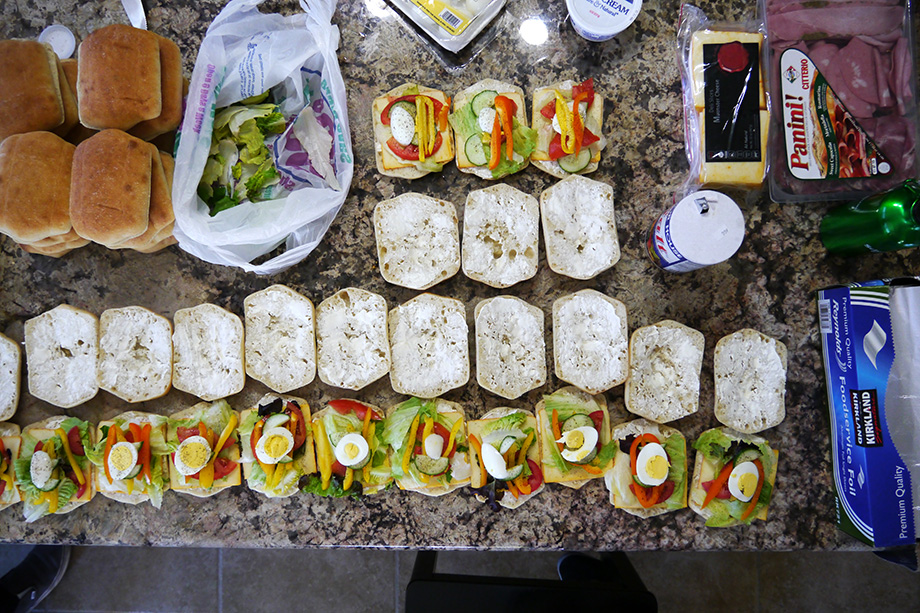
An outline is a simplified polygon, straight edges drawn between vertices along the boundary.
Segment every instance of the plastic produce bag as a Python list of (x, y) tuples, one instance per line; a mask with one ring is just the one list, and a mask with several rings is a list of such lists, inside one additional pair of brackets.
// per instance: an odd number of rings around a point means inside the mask
[[(319, 243), (344, 202), (353, 176), (353, 161), (344, 85), (335, 54), (339, 41), (338, 28), (330, 23), (336, 4), (335, 0), (300, 0), (305, 14), (286, 16), (260, 13), (258, 6), (263, 0), (231, 0), (211, 24), (201, 46), (192, 77), (176, 155), (173, 200), (176, 221), (174, 233), (182, 249), (210, 263), (239, 267), (258, 274), (275, 274), (303, 260)], [(285, 119), (286, 131), (264, 141), (282, 178), (269, 192), (269, 198), (258, 202), (245, 202), (212, 216), (197, 191), (209, 155), (215, 110), (269, 90)], [(297, 137), (294, 122), (307, 105), (311, 108), (304, 113), (327, 131), (332, 142), (330, 161), (336, 180), (325, 181), (322, 175), (322, 161), (313, 161)], [(256, 265), (251, 262), (284, 244), (284, 252)]]

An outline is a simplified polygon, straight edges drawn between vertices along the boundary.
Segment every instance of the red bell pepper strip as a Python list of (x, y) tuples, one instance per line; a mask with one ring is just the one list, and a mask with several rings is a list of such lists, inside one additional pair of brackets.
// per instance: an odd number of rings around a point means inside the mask
[(500, 162), (501, 156), (500, 148), (501, 144), (501, 121), (499, 113), (496, 113), (493, 123), (490, 145), (490, 154), (489, 169), (491, 170), (496, 168)]
[(593, 78), (590, 78), (579, 84), (574, 85), (572, 89), (572, 95), (573, 99), (577, 98), (583, 92), (589, 109), (593, 105), (595, 93), (593, 86)]
[(733, 462), (729, 461), (724, 466), (718, 476), (713, 482), (700, 508), (705, 508), (715, 497), (729, 477), (733, 469)]
[(764, 469), (761, 461), (758, 459), (753, 462), (758, 470), (758, 483), (755, 492), (748, 505), (741, 517), (742, 521), (746, 520), (753, 512), (758, 502), (763, 486), (765, 479)]
[[(380, 121), (384, 125), (390, 125), (390, 111), (392, 106), (398, 102), (403, 101), (410, 102), (414, 102), (418, 95), (407, 95), (395, 98), (391, 100), (381, 113)], [(442, 112), (442, 107), (447, 106), (449, 110), (449, 99), (448, 101), (448, 105), (445, 105), (433, 97), (427, 96), (423, 96), (431, 99), (433, 103), (434, 107), (435, 116)]]
[(147, 423), (142, 428), (141, 438), (143, 442), (142, 447), (142, 473), (147, 482), (148, 483), (152, 483), (151, 462), (152, 456), (150, 438), (152, 428), (151, 424)]
[(579, 112), (579, 103), (586, 98), (587, 92), (582, 91), (578, 95), (574, 97), (573, 112), (573, 129), (575, 140), (575, 148), (574, 153), (577, 155), (580, 151), (582, 147), (585, 129), (584, 123)]
[(104, 473), (110, 484), (114, 483), (109, 468), (109, 463), (108, 461), (111, 450), (117, 439), (118, 425), (112, 424), (109, 428), (106, 443), (103, 460)]
[[(513, 136), (512, 132), (513, 126), (513, 108), (514, 104), (512, 100), (505, 96), (500, 95), (495, 97), (494, 102), (495, 108), (500, 121), (505, 140), (505, 152), (506, 158), (510, 161), (513, 157)], [(493, 168), (490, 164), (490, 169)]]

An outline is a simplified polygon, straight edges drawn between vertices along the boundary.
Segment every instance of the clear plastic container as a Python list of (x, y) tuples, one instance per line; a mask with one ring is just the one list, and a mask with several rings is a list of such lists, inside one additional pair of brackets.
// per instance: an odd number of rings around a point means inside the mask
[(566, 4), (573, 27), (578, 34), (589, 41), (598, 42), (609, 40), (630, 26), (638, 16), (642, 7), (642, 0), (566, 0)]

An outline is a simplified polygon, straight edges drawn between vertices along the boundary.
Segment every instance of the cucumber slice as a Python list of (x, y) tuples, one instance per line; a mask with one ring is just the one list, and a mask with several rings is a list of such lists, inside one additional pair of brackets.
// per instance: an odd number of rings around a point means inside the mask
[(372, 451), (369, 451), (366, 457), (359, 463), (350, 467), (354, 470), (358, 470), (361, 469), (369, 463), (372, 457), (373, 453)]
[(525, 465), (521, 464), (516, 466), (509, 469), (507, 477), (505, 480), (511, 480), (515, 479), (521, 475), (523, 471), (524, 466)]
[(506, 453), (514, 444), (516, 440), (516, 438), (512, 436), (509, 436), (504, 438), (501, 442), (500, 446), (499, 451), (502, 454)]
[(393, 104), (390, 110), (391, 113), (393, 109), (399, 107), (405, 109), (414, 119), (417, 114), (417, 108), (415, 104), (407, 101), (401, 101)]
[(748, 461), (753, 462), (753, 461), (761, 458), (761, 454), (759, 450), (755, 448), (749, 448), (741, 451), (737, 454), (733, 461), (735, 466)]
[(474, 96), (471, 102), (473, 112), (477, 117), (482, 109), (494, 106), (495, 97), (499, 94), (493, 90), (483, 90)]
[(592, 155), (590, 149), (584, 148), (577, 154), (572, 154), (561, 157), (557, 161), (560, 167), (565, 171), (571, 173), (576, 173), (584, 169), (590, 162)]
[(566, 460), (573, 464), (579, 465), (588, 464), (597, 456), (597, 450), (596, 446), (594, 450), (593, 448), (590, 453), (588, 453), (585, 457), (580, 460), (576, 462), (577, 461)]
[(488, 163), (490, 155), (490, 148), (483, 144), (480, 135), (476, 134), (469, 137), (465, 144), (465, 153), (470, 163), (477, 166), (481, 166)]
[(125, 480), (132, 479), (136, 477), (141, 472), (141, 468), (142, 468), (140, 463), (139, 463), (135, 465), (135, 466), (132, 470), (125, 478)]
[(265, 421), (263, 427), (263, 432), (268, 430), (279, 426), (288, 422), (290, 418), (288, 415), (281, 413), (269, 416)]
[(449, 458), (445, 457), (435, 458), (431, 458), (425, 455), (417, 455), (414, 460), (419, 472), (429, 475), (439, 475), (443, 473), (448, 469), (449, 463)]
[(56, 478), (52, 476), (46, 483), (43, 488), (37, 488), (41, 491), (47, 492), (56, 489), (61, 482), (61, 478)]
[(565, 420), (562, 425), (562, 431), (563, 433), (582, 427), (594, 427), (594, 422), (588, 415), (582, 414), (576, 414)]
[(329, 431), (328, 436), (332, 448), (336, 447), (340, 441), (348, 432), (344, 431)]

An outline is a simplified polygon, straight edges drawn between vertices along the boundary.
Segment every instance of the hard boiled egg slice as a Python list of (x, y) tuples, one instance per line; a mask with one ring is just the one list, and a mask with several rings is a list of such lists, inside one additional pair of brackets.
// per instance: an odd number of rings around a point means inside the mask
[(424, 451), (427, 456), (434, 459), (440, 458), (444, 448), (444, 441), (443, 437), (437, 434), (429, 434), (429, 436), (425, 438), (424, 445)]
[(759, 479), (759, 473), (756, 465), (752, 462), (743, 462), (733, 468), (728, 480), (728, 488), (732, 496), (743, 502), (747, 502), (751, 500), (756, 490)]
[(637, 458), (636, 466), (637, 478), (644, 485), (650, 487), (660, 485), (667, 480), (670, 465), (667, 454), (662, 446), (657, 443), (652, 442), (645, 445), (640, 451)]
[(37, 488), (41, 489), (45, 487), (51, 477), (52, 472), (57, 462), (56, 460), (52, 460), (46, 452), (42, 451), (38, 451), (33, 454), (30, 465), (30, 477), (33, 483)]
[(276, 464), (292, 450), (295, 442), (292, 434), (286, 427), (275, 427), (263, 432), (263, 433), (256, 444), (255, 451), (258, 460), (265, 464)]
[(336, 458), (343, 466), (349, 467), (362, 463), (369, 453), (369, 447), (367, 442), (361, 434), (357, 433), (349, 433), (342, 437), (334, 450), (334, 454)]
[(482, 461), (488, 473), (498, 480), (506, 480), (513, 479), (520, 475), (523, 470), (523, 465), (516, 466), (509, 470), (501, 453), (490, 444), (482, 444)]
[(486, 133), (491, 134), (493, 129), (496, 111), (493, 107), (485, 107), (479, 112), (478, 119), (478, 125), (481, 130)]
[(590, 454), (595, 448), (598, 441), (598, 432), (593, 427), (587, 426), (583, 426), (563, 433), (561, 438), (555, 442), (565, 444), (565, 449), (562, 450), (561, 454), (564, 459), (570, 462), (576, 463), (580, 461)]
[(211, 454), (211, 447), (207, 440), (201, 436), (193, 436), (184, 440), (178, 447), (174, 455), (174, 464), (178, 473), (184, 476), (190, 476), (200, 471), (209, 461)]
[(406, 109), (397, 105), (390, 108), (390, 126), (393, 137), (401, 144), (405, 146), (411, 144), (413, 138), (416, 130), (416, 124), (415, 117)]
[(131, 442), (120, 442), (114, 444), (111, 449), (108, 458), (108, 465), (110, 474), (114, 480), (118, 480), (125, 479), (131, 472), (137, 463), (138, 455), (136, 447)]

